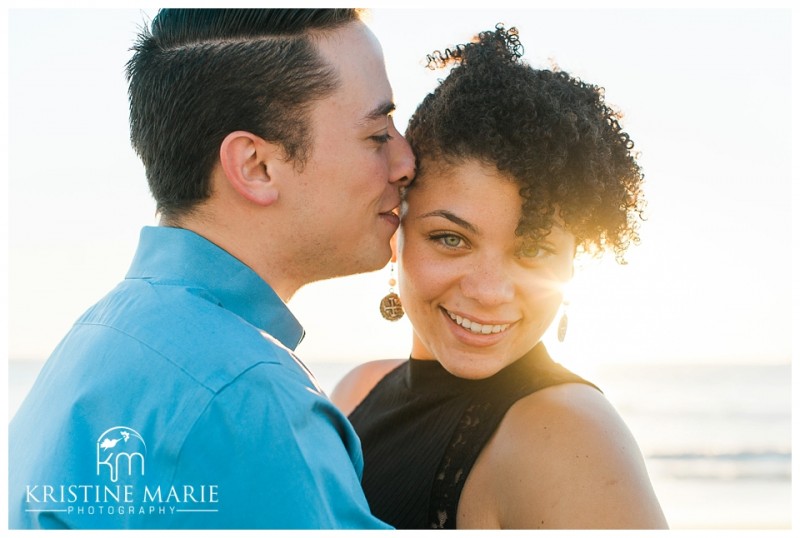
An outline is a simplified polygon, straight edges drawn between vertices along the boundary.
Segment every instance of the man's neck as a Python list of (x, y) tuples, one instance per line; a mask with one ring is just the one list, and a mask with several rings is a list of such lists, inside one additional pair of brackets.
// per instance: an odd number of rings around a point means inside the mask
[(273, 256), (263, 250), (263, 245), (253, 245), (246, 238), (253, 235), (252, 229), (247, 233), (238, 230), (236, 224), (226, 225), (221, 225), (203, 211), (195, 211), (190, 214), (175, 218), (161, 218), (159, 226), (175, 227), (190, 230), (218, 246), (249, 267), (267, 283), (284, 302), (288, 302), (294, 294), (304, 283), (295, 281), (281, 269), (287, 265), (281, 262), (279, 253)]

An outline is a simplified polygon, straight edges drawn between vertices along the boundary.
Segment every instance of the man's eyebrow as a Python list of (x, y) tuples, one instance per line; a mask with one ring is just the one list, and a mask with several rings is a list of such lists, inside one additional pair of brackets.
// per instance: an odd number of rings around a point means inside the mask
[(396, 108), (395, 104), (391, 101), (387, 101), (382, 103), (364, 115), (364, 117), (359, 120), (358, 124), (366, 124), (372, 121), (385, 117), (393, 112)]
[(479, 230), (475, 226), (461, 218), (450, 212), (442, 209), (443, 210), (436, 210), (422, 215), (418, 218), (440, 217), (448, 220), (461, 227), (474, 233), (479, 233)]

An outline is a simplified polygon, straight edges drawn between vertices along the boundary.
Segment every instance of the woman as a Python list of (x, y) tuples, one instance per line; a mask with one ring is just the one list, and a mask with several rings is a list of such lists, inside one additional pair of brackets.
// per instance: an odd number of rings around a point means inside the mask
[(631, 153), (633, 143), (621, 129), (616, 114), (604, 104), (602, 90), (558, 71), (535, 70), (520, 61), (521, 47), (515, 28), (481, 33), (474, 42), (428, 57), (433, 65), (456, 64), (446, 80), (424, 100), (411, 119), (406, 133), (419, 162), (416, 180), (405, 193), (397, 244), (400, 297), (414, 329), (411, 357), (408, 361), (379, 361), (365, 364), (345, 376), (331, 397), (349, 417), (362, 440), (365, 462), (363, 485), (373, 513), (398, 528), (666, 528), (666, 522), (653, 491), (638, 447), (622, 420), (596, 387), (552, 361), (540, 340), (560, 310), (563, 285), (572, 278), (575, 253), (597, 254), (611, 249), (620, 261), (628, 243), (638, 241), (637, 225), (642, 205), (640, 168)]

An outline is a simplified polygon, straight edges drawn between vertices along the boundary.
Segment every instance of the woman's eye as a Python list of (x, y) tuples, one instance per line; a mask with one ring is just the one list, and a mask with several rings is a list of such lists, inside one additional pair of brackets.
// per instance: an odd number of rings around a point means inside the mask
[(541, 245), (529, 245), (519, 249), (518, 255), (523, 258), (541, 258), (553, 254), (555, 251), (551, 248)]
[(437, 242), (446, 247), (451, 248), (458, 248), (463, 246), (464, 240), (460, 236), (451, 234), (440, 234), (431, 236), (432, 240)]
[(535, 258), (541, 256), (542, 250), (537, 247), (529, 247), (520, 250), (518, 254), (522, 257), (531, 258)]

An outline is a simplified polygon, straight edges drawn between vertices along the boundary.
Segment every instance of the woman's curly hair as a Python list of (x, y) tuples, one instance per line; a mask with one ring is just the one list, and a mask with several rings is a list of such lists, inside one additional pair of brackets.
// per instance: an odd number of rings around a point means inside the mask
[(516, 28), (505, 29), (501, 23), (492, 31), (482, 32), (470, 43), (428, 55), (428, 67), (433, 68), (455, 65), (446, 79), (423, 100), (409, 121), (406, 136), (417, 158), (418, 177), (424, 175), (426, 163), (455, 165), (471, 158), (493, 166), (517, 181), (523, 199), (522, 216), (516, 232), (540, 240), (549, 233), (557, 207), (569, 231), (576, 235), (578, 249), (596, 256), (607, 250), (613, 250), (618, 261), (624, 263), (623, 254), (631, 242), (639, 243), (638, 226), (644, 207), (642, 190), (643, 174), (632, 151), (633, 142), (620, 126), (620, 115), (605, 104), (603, 88), (586, 83), (561, 70), (535, 69), (520, 60), (523, 50)]

